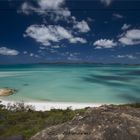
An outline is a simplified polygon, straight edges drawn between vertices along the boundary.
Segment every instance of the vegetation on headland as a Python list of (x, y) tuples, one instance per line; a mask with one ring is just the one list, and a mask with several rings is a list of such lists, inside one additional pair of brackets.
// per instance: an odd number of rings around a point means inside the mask
[[(7, 137), (20, 135), (28, 139), (35, 134), (45, 128), (55, 125), (64, 123), (70, 121), (76, 116), (84, 114), (85, 112), (88, 108), (76, 110), (71, 110), (71, 108), (67, 108), (66, 110), (56, 109), (52, 109), (49, 111), (43, 111), (45, 112), (39, 111), (35, 111), (33, 106), (25, 106), (24, 103), (16, 103), (18, 104), (10, 105), (10, 103), (7, 107), (3, 105), (0, 105), (0, 138), (3, 137)], [(128, 106), (136, 108), (140, 108), (140, 103), (134, 103), (136, 104), (119, 105), (119, 107), (124, 107)]]
[(118, 105), (123, 107), (124, 106), (128, 106), (136, 108), (140, 108), (140, 103), (135, 103), (131, 104), (128, 104)]
[(49, 111), (43, 111), (45, 112), (39, 111), (35, 111), (33, 106), (25, 106), (24, 103), (16, 103), (18, 104), (10, 105), (10, 103), (7, 107), (3, 105), (0, 105), (0, 138), (3, 137), (15, 136), (20, 135), (24, 136), (27, 139), (31, 137), (33, 135), (45, 128), (50, 126), (59, 124), (72, 120), (76, 115), (84, 113), (85, 109), (73, 110), (70, 109), (72, 108), (67, 108), (66, 110), (56, 109), (52, 109)]

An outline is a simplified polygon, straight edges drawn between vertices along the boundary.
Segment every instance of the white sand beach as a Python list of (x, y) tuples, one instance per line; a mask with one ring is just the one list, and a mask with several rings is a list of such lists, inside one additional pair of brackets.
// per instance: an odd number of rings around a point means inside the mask
[[(25, 105), (30, 105), (36, 108), (35, 109), (35, 110), (40, 111), (44, 111), (54, 109), (67, 109), (69, 107), (74, 110), (75, 109), (81, 109), (87, 107), (98, 107), (102, 105), (103, 104), (97, 103), (74, 103), (58, 102), (24, 102)], [(11, 105), (17, 103), (16, 101), (9, 101), (1, 100), (1, 104), (6, 105), (6, 106), (10, 103)]]

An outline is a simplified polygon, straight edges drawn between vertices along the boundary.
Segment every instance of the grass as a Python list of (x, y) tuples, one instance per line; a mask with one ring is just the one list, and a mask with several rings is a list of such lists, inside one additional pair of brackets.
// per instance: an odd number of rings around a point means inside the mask
[(28, 139), (35, 134), (45, 128), (54, 125), (59, 124), (72, 120), (75, 115), (80, 114), (84, 113), (85, 109), (73, 110), (72, 110), (69, 108), (65, 109), (67, 110), (55, 109), (51, 109), (53, 110), (43, 112), (39, 111), (35, 111), (33, 107), (31, 106), (25, 106), (24, 103), (18, 103), (16, 104), (11, 106), (10, 104), (8, 107), (6, 107), (2, 105), (0, 107), (0, 137), (7, 137), (17, 135), (21, 135)]

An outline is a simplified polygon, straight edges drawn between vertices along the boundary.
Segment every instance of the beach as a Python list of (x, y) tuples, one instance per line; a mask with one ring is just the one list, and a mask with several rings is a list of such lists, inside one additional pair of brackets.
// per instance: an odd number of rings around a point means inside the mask
[[(48, 111), (52, 109), (64, 109), (62, 110), (69, 108), (74, 109), (72, 110), (79, 109), (80, 109), (88, 107), (98, 107), (102, 105), (103, 104), (98, 103), (94, 104), (95, 103), (74, 103), (58, 102), (24, 102), (25, 107), (26, 105), (33, 106), (36, 111)], [(5, 105), (6, 107), (8, 104), (12, 105), (20, 102), (14, 101), (9, 101), (1, 100), (1, 104)]]

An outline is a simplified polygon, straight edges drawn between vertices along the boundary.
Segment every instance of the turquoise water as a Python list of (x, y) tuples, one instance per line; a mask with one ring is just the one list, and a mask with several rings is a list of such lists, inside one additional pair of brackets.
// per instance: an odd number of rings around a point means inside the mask
[(68, 102), (101, 103), (125, 103), (140, 102), (140, 66), (116, 65), (102, 65), (88, 64), (82, 65), (78, 64), (78, 65), (74, 64), (60, 65), (55, 65), (49, 64), (43, 65), (39, 65), (18, 65), (4, 66), (0, 66), (0, 88), (7, 87), (18, 89), (17, 93), (7, 97), (1, 97), (1, 99), (9, 100), (24, 101), (41, 101), (64, 102)]

